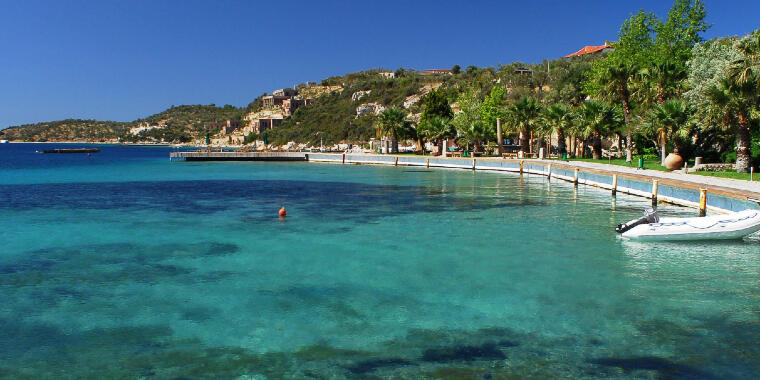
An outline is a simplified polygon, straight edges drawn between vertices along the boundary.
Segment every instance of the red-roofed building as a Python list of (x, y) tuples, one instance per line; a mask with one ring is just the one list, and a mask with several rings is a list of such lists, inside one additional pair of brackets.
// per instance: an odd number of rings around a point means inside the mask
[(571, 57), (584, 55), (594, 53), (602, 52), (606, 52), (612, 50), (612, 46), (609, 42), (605, 42), (605, 44), (598, 46), (586, 46), (580, 50), (574, 53), (565, 56), (564, 58), (569, 58)]

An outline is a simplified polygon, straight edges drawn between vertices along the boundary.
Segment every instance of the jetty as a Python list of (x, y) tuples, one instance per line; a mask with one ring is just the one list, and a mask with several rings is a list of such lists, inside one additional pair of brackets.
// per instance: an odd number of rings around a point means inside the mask
[(303, 161), (321, 163), (405, 166), (510, 172), (522, 175), (538, 175), (550, 180), (566, 181), (576, 185), (586, 185), (609, 191), (613, 198), (618, 192), (652, 199), (652, 206), (662, 202), (697, 208), (702, 216), (708, 211), (722, 213), (760, 208), (760, 182), (711, 177), (689, 174), (679, 171), (667, 172), (588, 162), (532, 159), (441, 157), (417, 155), (392, 155), (348, 153), (294, 152), (172, 152), (169, 159), (192, 161)]

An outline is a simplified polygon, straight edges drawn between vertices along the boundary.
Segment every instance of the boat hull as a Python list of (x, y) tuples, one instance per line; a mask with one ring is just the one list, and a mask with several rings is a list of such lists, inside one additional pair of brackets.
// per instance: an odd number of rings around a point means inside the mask
[(663, 218), (657, 223), (644, 224), (636, 226), (622, 234), (623, 238), (635, 240), (652, 241), (712, 240), (740, 239), (760, 230), (760, 210), (747, 210), (730, 214), (698, 218)]

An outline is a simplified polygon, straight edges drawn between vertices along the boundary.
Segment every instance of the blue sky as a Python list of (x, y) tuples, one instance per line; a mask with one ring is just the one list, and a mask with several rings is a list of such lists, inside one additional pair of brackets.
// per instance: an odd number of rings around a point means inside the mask
[[(245, 105), (262, 93), (304, 81), (318, 81), (329, 76), (373, 68), (449, 68), (454, 65), (493, 66), (517, 61), (534, 62), (569, 54), (585, 46), (615, 40), (621, 21), (640, 8), (665, 16), (672, 3), (668, 1), (472, 1), (366, 1), (137, 1), (0, 1), (0, 128), (25, 123), (73, 118), (129, 121), (159, 112), (172, 105), (189, 104)], [(760, 1), (707, 0), (708, 22), (714, 25), (704, 36), (743, 35), (759, 27)]]

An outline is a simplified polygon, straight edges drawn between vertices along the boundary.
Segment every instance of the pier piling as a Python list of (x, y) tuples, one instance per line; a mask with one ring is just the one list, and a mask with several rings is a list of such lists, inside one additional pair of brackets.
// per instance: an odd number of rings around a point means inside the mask
[(618, 180), (618, 176), (617, 174), (613, 174), (612, 179), (612, 188), (611, 192), (614, 197), (616, 195)]
[(519, 164), (519, 171), (521, 175), (523, 173), (524, 161), (525, 160), (521, 160)]
[(699, 217), (703, 217), (706, 216), (707, 193), (707, 189), (700, 189), (699, 213)]
[(395, 160), (394, 166), (398, 166), (398, 155), (397, 157), (396, 155)]
[(576, 187), (578, 184), (579, 173), (579, 169), (577, 168), (575, 168), (574, 171), (574, 177), (573, 182)]
[(346, 164), (345, 163), (346, 154), (344, 152), (342, 155), (342, 164)]
[(652, 194), (651, 192), (652, 206), (656, 207), (657, 202), (658, 190), (658, 180), (654, 179), (652, 181)]
[(426, 161), (426, 168), (429, 168), (430, 166), (430, 161), (429, 157)]
[(551, 180), (552, 172), (552, 165), (550, 164), (548, 165), (547, 166), (547, 179), (550, 180)]
[(475, 170), (476, 168), (476, 161), (478, 160), (474, 159), (473, 158), (472, 166), (472, 170)]

